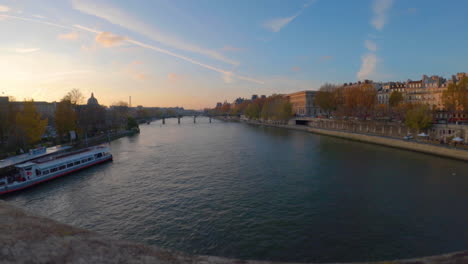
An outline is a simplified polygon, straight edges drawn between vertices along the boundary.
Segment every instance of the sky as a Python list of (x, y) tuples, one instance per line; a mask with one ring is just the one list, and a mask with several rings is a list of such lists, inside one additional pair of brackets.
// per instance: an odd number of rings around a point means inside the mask
[(109, 105), (132, 97), (132, 106), (180, 106), (190, 109), (200, 109), (214, 106), (216, 102), (231, 101), (238, 97), (249, 97), (254, 94), (288, 93), (303, 90), (317, 90), (324, 83), (341, 83), (367, 79), (378, 81), (420, 79), (423, 74), (449, 76), (458, 72), (468, 72), (468, 0), (254, 0), (144, 0), (132, 1), (114, 0), (0, 0), (0, 93), (4, 96), (14, 96), (17, 100), (58, 101), (70, 90), (78, 89), (88, 98), (92, 92), (101, 104)]

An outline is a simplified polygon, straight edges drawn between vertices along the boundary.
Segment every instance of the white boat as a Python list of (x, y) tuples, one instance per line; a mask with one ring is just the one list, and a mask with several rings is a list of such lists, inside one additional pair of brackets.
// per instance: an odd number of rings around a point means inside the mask
[(102, 146), (98, 146), (56, 156), (50, 156), (22, 163), (15, 166), (18, 172), (17, 174), (0, 178), (0, 195), (24, 189), (40, 183), (54, 179), (107, 161), (111, 161), (113, 157), (110, 153), (108, 147)]

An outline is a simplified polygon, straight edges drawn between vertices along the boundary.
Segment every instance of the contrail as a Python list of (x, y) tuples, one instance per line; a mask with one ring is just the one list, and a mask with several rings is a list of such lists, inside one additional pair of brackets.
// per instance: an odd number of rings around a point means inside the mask
[[(126, 41), (132, 44), (145, 48), (149, 49), (172, 56), (186, 61), (191, 63), (222, 74), (230, 75), (239, 79), (259, 84), (264, 84), (263, 81), (248, 77), (235, 74), (229, 71), (221, 69), (215, 67), (195, 60), (190, 58), (170, 51), (159, 47), (147, 44), (131, 39), (126, 39)], [(70, 29), (68, 30), (78, 29), (96, 34), (103, 33), (100, 31), (76, 24), (72, 26), (66, 26), (54, 23), (36, 19), (1, 14), (0, 18), (2, 17), (14, 19), (46, 25), (55, 27), (63, 29)]]

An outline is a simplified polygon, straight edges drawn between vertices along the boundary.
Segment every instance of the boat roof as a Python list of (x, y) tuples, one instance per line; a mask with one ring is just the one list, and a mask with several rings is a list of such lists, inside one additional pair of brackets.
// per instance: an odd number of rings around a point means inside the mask
[(31, 160), (50, 155), (56, 153), (62, 152), (66, 150), (71, 148), (71, 146), (55, 146), (53, 147), (47, 148), (45, 152), (32, 155), (28, 153), (0, 160), (0, 169), (1, 169), (13, 166), (27, 162)]
[(54, 157), (50, 157), (50, 159), (46, 159), (38, 161), (34, 161), (33, 164), (38, 166), (37, 167), (37, 168), (42, 169), (50, 167), (56, 165), (70, 162), (71, 161), (82, 159), (82, 158), (90, 156), (92, 154), (108, 149), (107, 147), (101, 146), (97, 146), (99, 147), (94, 147), (81, 150), (76, 152), (68, 153), (64, 155)]
[(33, 162), (25, 162), (27, 163), (23, 163), (15, 166), (18, 168), (24, 168), (35, 165), (37, 164)]

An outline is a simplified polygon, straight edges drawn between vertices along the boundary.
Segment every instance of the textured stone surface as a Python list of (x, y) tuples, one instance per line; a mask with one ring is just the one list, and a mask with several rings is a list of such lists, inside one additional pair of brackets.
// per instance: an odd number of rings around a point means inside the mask
[[(266, 264), (270, 262), (236, 260), (217, 257), (188, 255), (183, 253), (159, 249), (159, 248), (136, 243), (119, 240), (108, 237), (89, 231), (67, 225), (42, 217), (27, 213), (0, 200), (0, 263), (81, 263), (85, 264), (92, 263), (208, 263), (233, 263)], [(387, 263), (418, 264), (464, 264), (468, 263), (468, 251), (465, 251), (438, 256), (408, 260), (376, 262), (380, 264)]]

